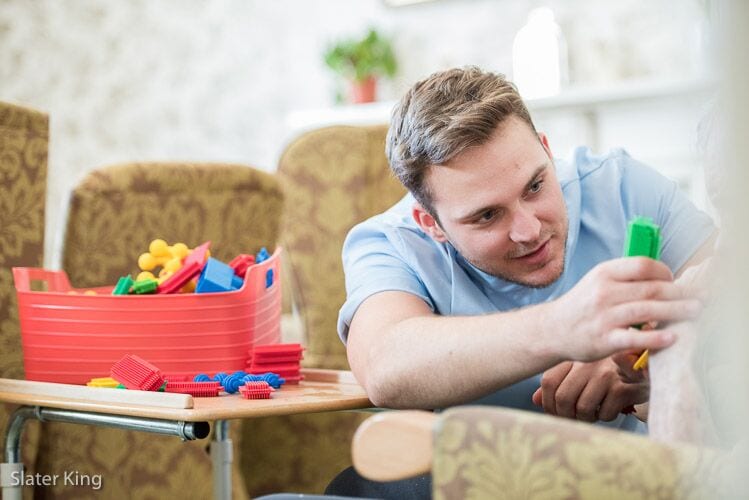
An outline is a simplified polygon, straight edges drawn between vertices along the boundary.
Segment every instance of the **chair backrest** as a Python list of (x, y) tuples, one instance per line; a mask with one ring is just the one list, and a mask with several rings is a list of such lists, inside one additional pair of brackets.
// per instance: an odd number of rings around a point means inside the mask
[(11, 269), (15, 266), (40, 267), (43, 259), (44, 235), (44, 213), (45, 207), (49, 126), (48, 117), (41, 112), (7, 103), (0, 102), (0, 377), (23, 378), (21, 347), (15, 292)]
[(341, 250), (346, 234), (356, 224), (388, 208), (405, 194), (405, 189), (391, 173), (384, 152), (387, 126), (356, 127), (352, 126), (333, 126), (305, 133), (291, 143), (281, 157), (278, 172), (286, 198), (282, 238), (287, 257), (287, 272), (293, 284), (295, 299), (304, 322), (306, 337), (305, 362), (306, 366), (343, 369), (348, 367), (344, 347), (335, 334), (338, 311), (345, 299), (345, 287), (341, 258)]
[(278, 240), (283, 199), (276, 176), (243, 165), (200, 163), (134, 163), (103, 168), (89, 173), (74, 190), (71, 200), (64, 246), (63, 266), (74, 286), (82, 287), (115, 284), (119, 276), (137, 271), (137, 257), (148, 250), (150, 240), (161, 238), (170, 243), (183, 242), (192, 247), (208, 240), (212, 241), (212, 255), (221, 260), (229, 260), (238, 254), (256, 252), (264, 245), (272, 252)]
[(700, 448), (682, 443), (664, 444), (636, 434), (534, 413), (502, 408), (472, 407), (457, 407), (442, 413), (436, 427), (432, 471), (434, 496), (445, 499), (460, 499), (470, 495), (479, 498), (606, 498), (619, 499), (656, 497), (667, 499), (694, 498), (733, 498), (717, 489), (719, 477), (715, 474), (724, 464), (715, 449)]
[(447, 500), (469, 498), (669, 498), (740, 498), (729, 493), (731, 485), (726, 483), (725, 467), (739, 458), (713, 449), (678, 443), (664, 444), (633, 433), (593, 426), (586, 423), (506, 408), (465, 406), (452, 408), (439, 414), (421, 411), (403, 411), (383, 412), (371, 417), (359, 427), (352, 442), (354, 465), (362, 476), (375, 481), (401, 480), (432, 471), (433, 497)]

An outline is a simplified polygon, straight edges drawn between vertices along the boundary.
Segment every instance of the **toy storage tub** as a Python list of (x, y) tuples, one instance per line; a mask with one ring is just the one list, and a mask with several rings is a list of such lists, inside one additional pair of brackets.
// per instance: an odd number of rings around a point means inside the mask
[[(135, 354), (155, 365), (167, 376), (192, 376), (198, 373), (232, 372), (245, 369), (253, 345), (273, 344), (280, 342), (281, 291), (279, 246), (269, 259), (248, 268), (242, 288), (232, 292), (197, 294), (111, 295), (112, 287), (93, 288), (97, 295), (69, 294), (72, 289), (66, 273), (35, 268), (13, 268), (17, 293), (25, 372), (27, 380), (82, 384), (95, 377), (109, 376), (110, 367), (126, 354)], [(47, 291), (32, 291), (32, 281), (45, 285)], [(272, 272), (272, 285), (266, 288), (268, 274)]]

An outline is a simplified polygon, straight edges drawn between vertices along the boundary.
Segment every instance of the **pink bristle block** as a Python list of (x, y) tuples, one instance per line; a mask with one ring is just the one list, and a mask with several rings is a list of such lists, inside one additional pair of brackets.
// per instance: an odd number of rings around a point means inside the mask
[(112, 367), (110, 373), (111, 377), (123, 384), (126, 388), (131, 389), (149, 391), (155, 391), (161, 387), (164, 383), (164, 379), (159, 369), (150, 363), (135, 355), (126, 355)]

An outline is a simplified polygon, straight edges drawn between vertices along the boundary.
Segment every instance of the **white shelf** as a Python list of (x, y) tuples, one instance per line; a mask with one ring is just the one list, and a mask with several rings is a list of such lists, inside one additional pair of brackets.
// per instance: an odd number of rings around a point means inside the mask
[[(530, 111), (583, 111), (610, 104), (648, 100), (699, 97), (708, 94), (714, 90), (716, 83), (706, 78), (685, 80), (648, 80), (621, 82), (604, 87), (583, 87), (567, 89), (557, 96), (525, 100)], [(286, 129), (297, 134), (307, 130), (324, 126), (345, 124), (356, 125), (387, 124), (396, 101), (382, 101), (368, 104), (348, 105), (325, 108), (296, 110), (286, 114)]]

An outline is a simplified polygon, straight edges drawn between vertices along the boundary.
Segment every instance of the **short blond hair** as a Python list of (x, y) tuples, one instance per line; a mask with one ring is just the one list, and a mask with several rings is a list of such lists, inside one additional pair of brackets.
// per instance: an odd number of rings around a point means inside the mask
[(392, 171), (425, 209), (435, 216), (432, 196), (425, 182), (425, 174), (430, 166), (445, 164), (470, 146), (482, 145), (487, 141), (498, 126), (510, 116), (516, 116), (528, 124), (535, 133), (535, 128), (529, 113), (515, 86), (501, 74), (483, 71), (474, 65), (435, 73), (414, 85), (402, 98), (393, 111), (386, 142), (386, 153)]

